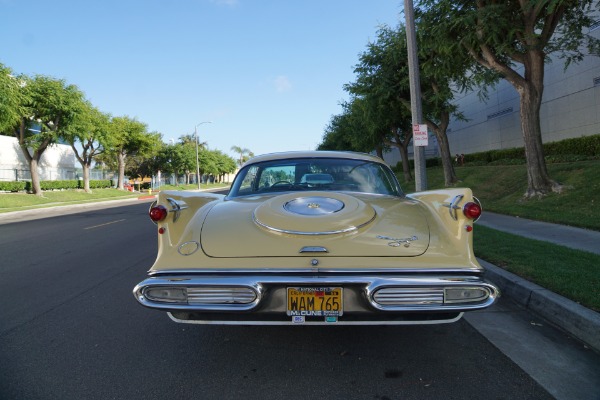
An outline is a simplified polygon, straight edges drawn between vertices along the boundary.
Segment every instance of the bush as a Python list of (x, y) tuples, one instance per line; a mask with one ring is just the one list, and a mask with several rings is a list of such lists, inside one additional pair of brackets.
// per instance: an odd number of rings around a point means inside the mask
[(42, 191), (51, 190), (75, 189), (79, 187), (79, 180), (57, 180), (55, 181), (41, 181), (40, 184)]
[[(112, 181), (110, 180), (90, 180), (89, 185), (90, 185), (90, 189), (105, 188), (111, 188), (112, 186)], [(83, 180), (81, 180), (80, 183), (80, 188), (83, 188)]]
[(24, 191), (26, 188), (26, 184), (29, 182), (21, 181), (0, 181), (0, 191), (9, 192), (13, 192)]
[(578, 138), (566, 139), (561, 141), (544, 144), (544, 151), (547, 156), (570, 155), (588, 156), (597, 158), (600, 157), (600, 135), (594, 135), (592, 136), (587, 136)]
[[(543, 145), (546, 162), (550, 163), (571, 162), (593, 159), (600, 159), (600, 135), (589, 136), (564, 140), (556, 142), (546, 143)], [(524, 148), (513, 148), (509, 149), (493, 150), (483, 152), (473, 153), (465, 155), (465, 162), (471, 166), (476, 165), (514, 165), (526, 163), (525, 152)]]

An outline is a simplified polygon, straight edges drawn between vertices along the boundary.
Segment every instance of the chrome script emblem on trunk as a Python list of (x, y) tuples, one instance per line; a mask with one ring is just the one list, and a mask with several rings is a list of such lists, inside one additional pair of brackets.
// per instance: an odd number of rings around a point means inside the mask
[(388, 240), (388, 246), (395, 247), (400, 247), (398, 246), (404, 245), (404, 247), (410, 247), (411, 242), (414, 241), (418, 240), (418, 236), (414, 236), (407, 238), (395, 238), (386, 236), (378, 235), (376, 237), (377, 239)]

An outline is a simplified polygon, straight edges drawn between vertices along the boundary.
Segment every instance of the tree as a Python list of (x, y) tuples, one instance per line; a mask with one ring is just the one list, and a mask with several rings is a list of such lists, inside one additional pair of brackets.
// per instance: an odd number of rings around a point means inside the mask
[(68, 141), (72, 148), (78, 161), (82, 164), (83, 175), (84, 191), (91, 194), (90, 183), (90, 171), (93, 160), (105, 151), (105, 146), (110, 143), (111, 139), (108, 127), (110, 116), (101, 112), (96, 108), (92, 106), (90, 102), (84, 102), (85, 106), (79, 112), (74, 115), (73, 122), (65, 130), (62, 136)]
[[(121, 117), (113, 117), (108, 126), (111, 139), (109, 151), (117, 160), (118, 170), (118, 181), (117, 188), (123, 190), (124, 179), (127, 159), (136, 156), (140, 156), (141, 158), (148, 157), (160, 149), (162, 141), (160, 133), (148, 133), (147, 128), (145, 124), (127, 116)], [(134, 175), (138, 175), (134, 166), (130, 168)], [(135, 163), (139, 166), (141, 164)]]
[(7, 67), (0, 63), (0, 133), (8, 132), (12, 132), (13, 128), (18, 125), (21, 117), (24, 113), (22, 109), (24, 105), (24, 94), (21, 88), (25, 83), (25, 81), (12, 75), (12, 71)]
[[(369, 44), (366, 51), (360, 55), (359, 64), (355, 67), (356, 81), (345, 86), (350, 93), (363, 98), (371, 111), (371, 120), (383, 131), (379, 134), (386, 145), (399, 148), (402, 158), (404, 173), (407, 180), (411, 179), (408, 163), (408, 145), (412, 137), (409, 75), (408, 70), (408, 58), (405, 27), (401, 24), (396, 30), (384, 25), (378, 31), (377, 40)], [(417, 31), (423, 112), (423, 119), (436, 136), (439, 146), (446, 186), (450, 186), (458, 181), (454, 169), (446, 131), (449, 124), (451, 115), (459, 119), (465, 119), (452, 102), (455, 88), (463, 90), (472, 86), (472, 81), (464, 78), (467, 71), (472, 70), (475, 63), (467, 56), (442, 54), (430, 43), (436, 39), (428, 36), (427, 31), (419, 27)], [(488, 75), (481, 74), (480, 79), (489, 79)]]
[(237, 165), (235, 160), (229, 156), (218, 150), (214, 151), (216, 158), (217, 170), (219, 181), (223, 181), (223, 179), (226, 174), (230, 174), (236, 171)]
[(246, 148), (242, 148), (238, 146), (233, 146), (232, 145), (231, 150), (239, 154), (240, 157), (238, 161), (238, 165), (240, 166), (250, 158), (254, 156), (254, 154), (250, 150)]
[(60, 80), (44, 76), (38, 75), (33, 78), (22, 76), (18, 78), (22, 95), (21, 114), (17, 123), (14, 127), (13, 132), (28, 163), (31, 175), (32, 192), (38, 196), (42, 196), (38, 167), (41, 156), (47, 148), (55, 143), (66, 131), (76, 115), (81, 112), (85, 105), (83, 93), (74, 85), (67, 85), (64, 80)]
[(423, 0), (418, 25), (435, 39), (437, 49), (444, 54), (467, 53), (480, 65), (499, 74), (517, 89), (520, 97), (521, 128), (525, 147), (528, 182), (526, 197), (542, 196), (552, 191), (560, 192), (563, 187), (549, 176), (544, 158), (540, 120), (540, 111), (544, 87), (544, 68), (550, 54), (554, 53), (566, 60), (565, 68), (569, 63), (579, 61), (585, 56), (580, 45), (585, 44), (593, 54), (598, 54), (599, 40), (584, 33), (584, 29), (592, 24), (592, 0), (531, 0), (509, 1)]
[(370, 152), (376, 148), (377, 154), (382, 158), (383, 154), (382, 138), (374, 133), (376, 126), (371, 123), (370, 116), (367, 110), (364, 99), (353, 96), (349, 102), (342, 103), (343, 113), (331, 117), (330, 124), (326, 127), (322, 143), (318, 147), (319, 150), (332, 150), (347, 151)]
[[(191, 176), (196, 174), (196, 144), (197, 136), (189, 134), (180, 136), (179, 141), (181, 147), (179, 149), (179, 157), (180, 170), (186, 172), (186, 182), (189, 184)], [(198, 143), (198, 151), (207, 148), (208, 144), (207, 142), (202, 142)], [(200, 156), (198, 153), (198, 161), (200, 164)]]

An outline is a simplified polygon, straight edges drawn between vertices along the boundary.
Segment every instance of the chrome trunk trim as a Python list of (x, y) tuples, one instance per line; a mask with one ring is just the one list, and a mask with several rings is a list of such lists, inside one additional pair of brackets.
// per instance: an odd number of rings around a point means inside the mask
[(280, 326), (295, 325), (304, 326), (308, 325), (345, 326), (351, 326), (349, 325), (359, 326), (372, 325), (370, 326), (383, 325), (427, 325), (453, 323), (461, 319), (464, 313), (461, 312), (456, 318), (436, 320), (416, 321), (339, 321), (333, 324), (322, 321), (307, 321), (301, 324), (297, 324), (290, 321), (241, 321), (219, 320), (185, 320), (176, 318), (172, 313), (168, 312), (167, 314), (172, 321), (179, 323), (206, 325), (241, 325)]
[(231, 268), (214, 268), (192, 269), (179, 269), (151, 270), (147, 272), (150, 277), (155, 277), (171, 275), (194, 275), (198, 276), (209, 275), (226, 275), (235, 274), (252, 276), (278, 274), (284, 275), (297, 274), (340, 274), (370, 276), (374, 274), (399, 274), (403, 275), (408, 274), (419, 274), (423, 275), (438, 274), (482, 274), (484, 269), (478, 268), (433, 268), (425, 270), (422, 268), (344, 268), (337, 269), (333, 268), (322, 268), (309, 267), (305, 268), (265, 268), (253, 269)]

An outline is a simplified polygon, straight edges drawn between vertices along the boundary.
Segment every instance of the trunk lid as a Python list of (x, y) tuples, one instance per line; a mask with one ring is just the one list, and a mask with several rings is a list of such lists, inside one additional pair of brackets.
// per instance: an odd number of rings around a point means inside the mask
[(204, 251), (209, 257), (277, 257), (312, 256), (318, 253), (319, 257), (346, 257), (350, 256), (365, 257), (412, 257), (424, 254), (429, 244), (429, 229), (423, 207), (415, 200), (390, 196), (325, 192), (295, 192), (272, 197), (261, 196), (238, 198), (220, 203), (211, 209), (204, 222), (201, 232), (201, 244)]

